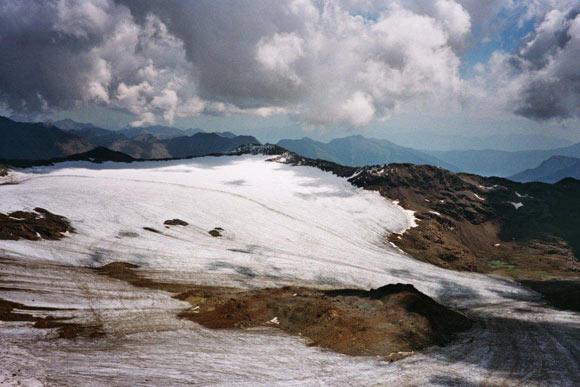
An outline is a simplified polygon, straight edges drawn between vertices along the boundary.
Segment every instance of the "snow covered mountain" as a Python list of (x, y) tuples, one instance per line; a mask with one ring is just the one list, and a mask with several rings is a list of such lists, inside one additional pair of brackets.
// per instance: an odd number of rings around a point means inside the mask
[[(7, 222), (48, 217), (44, 209), (67, 218), (74, 229), (58, 240), (1, 240), (0, 259), (2, 312), (14, 320), (19, 315), (23, 321), (2, 322), (0, 329), (2, 363), (0, 381), (14, 380), (23, 383), (138, 385), (143, 384), (181, 385), (191, 383), (230, 385), (234, 384), (365, 385), (376, 383), (404, 385), (433, 384), (509, 384), (513, 381), (555, 385), (572, 385), (579, 366), (578, 314), (546, 308), (535, 294), (504, 278), (447, 270), (413, 259), (386, 240), (393, 233), (404, 235), (420, 223), (412, 212), (370, 190), (355, 187), (345, 178), (279, 155), (248, 154), (237, 156), (205, 157), (188, 160), (154, 161), (124, 164), (71, 161), (13, 172), (12, 184), (0, 186), (0, 213), (9, 214)], [(286, 286), (307, 286), (313, 289), (372, 288), (400, 282), (409, 283), (441, 304), (458, 309), (477, 323), (446, 348), (435, 347), (391, 364), (369, 356), (351, 357), (311, 346), (299, 335), (289, 335), (265, 326), (248, 330), (213, 330), (177, 316), (181, 311), (212, 313), (205, 296), (186, 293), (175, 299), (172, 295), (191, 284), (219, 289), (257, 289)], [(86, 337), (74, 338), (76, 323), (91, 333)], [(376, 305), (370, 302), (353, 305), (361, 312)], [(51, 333), (50, 326), (63, 328), (60, 339)], [(541, 341), (543, 352), (529, 351)], [(279, 324), (282, 316), (269, 325)], [(110, 266), (121, 261), (125, 266)]]

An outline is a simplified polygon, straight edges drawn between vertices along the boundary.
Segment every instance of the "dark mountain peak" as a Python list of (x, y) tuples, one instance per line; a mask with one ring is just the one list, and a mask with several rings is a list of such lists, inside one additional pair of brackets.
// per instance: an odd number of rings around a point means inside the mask
[(83, 129), (88, 128), (96, 128), (101, 129), (91, 123), (83, 123), (77, 122), (69, 118), (52, 122), (48, 122), (48, 123), (53, 125), (62, 130), (69, 131), (74, 131)]
[(46, 123), (40, 123), (17, 122), (2, 116), (0, 120), (0, 158), (9, 159), (45, 160), (54, 157), (62, 157), (70, 154), (87, 151), (93, 147), (91, 144), (75, 135), (61, 130), (52, 124)]
[(127, 137), (130, 138), (145, 134), (150, 134), (156, 136), (161, 140), (168, 139), (176, 137), (188, 136), (204, 131), (200, 129), (181, 129), (179, 128), (161, 125), (149, 125), (151, 126), (133, 127), (129, 126), (119, 131)]
[(63, 161), (89, 161), (97, 163), (100, 163), (108, 161), (121, 162), (131, 162), (136, 160), (127, 154), (109, 149), (105, 147), (97, 147), (89, 151), (65, 157)]
[(4, 116), (0, 116), (0, 123), (15, 122), (9, 118)]

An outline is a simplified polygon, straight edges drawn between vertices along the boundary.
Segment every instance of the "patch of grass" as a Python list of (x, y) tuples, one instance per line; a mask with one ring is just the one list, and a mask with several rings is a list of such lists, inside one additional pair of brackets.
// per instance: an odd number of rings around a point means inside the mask
[(496, 259), (495, 260), (491, 260), (487, 261), (487, 265), (493, 268), (494, 269), (514, 269), (515, 267), (515, 265), (506, 263), (500, 260)]

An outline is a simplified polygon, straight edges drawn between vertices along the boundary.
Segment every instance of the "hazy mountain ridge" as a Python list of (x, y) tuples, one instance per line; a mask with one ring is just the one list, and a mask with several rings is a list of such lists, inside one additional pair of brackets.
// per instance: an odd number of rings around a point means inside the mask
[(484, 150), (491, 149), (508, 152), (534, 150), (546, 150), (570, 146), (575, 142), (553, 136), (530, 134), (501, 134), (471, 137), (454, 134), (437, 133), (429, 132), (404, 132), (402, 133), (390, 133), (387, 135), (388, 139), (400, 145), (426, 151), (480, 150)]
[(316, 141), (306, 137), (299, 140), (281, 140), (277, 144), (282, 147), (305, 157), (316, 159), (322, 159), (348, 166), (359, 166), (389, 163), (400, 163), (427, 164), (441, 166), (451, 170), (459, 169), (451, 163), (446, 162), (420, 151), (410, 148), (400, 146), (388, 140), (366, 138), (360, 135), (346, 137), (334, 139), (327, 143)]
[(510, 180), (521, 182), (530, 182), (535, 181), (549, 183), (555, 183), (565, 178), (570, 177), (577, 179), (580, 179), (580, 158), (561, 156), (552, 156), (535, 168), (529, 169), (509, 177)]
[(524, 170), (534, 168), (544, 161), (553, 156), (564, 156), (580, 158), (580, 142), (570, 146), (548, 150), (541, 150), (510, 152), (491, 150), (441, 151), (426, 151), (426, 153), (452, 164), (460, 166), (460, 172), (474, 173), (481, 175), (489, 176), (493, 175), (503, 177), (514, 175)]
[[(238, 136), (230, 132), (218, 133), (206, 133), (197, 129), (183, 130), (176, 128), (159, 126), (128, 129), (116, 131), (101, 128), (89, 123), (79, 123), (69, 119), (55, 122), (55, 125), (48, 123), (32, 123), (16, 122), (9, 119), (0, 117), (0, 158), (6, 159), (35, 160), (44, 160), (63, 157), (88, 151), (96, 147), (105, 147), (113, 151), (121, 152), (137, 159), (155, 159), (185, 157), (227, 152), (245, 144), (259, 144), (258, 140), (251, 136)], [(188, 137), (183, 133), (196, 132)]]
[[(140, 128), (128, 128), (117, 131), (101, 128), (89, 123), (80, 123), (69, 119), (48, 123), (25, 123), (3, 118), (0, 122), (0, 139), (4, 139), (0, 145), (0, 159), (49, 159), (87, 151), (98, 146), (124, 153), (138, 159), (154, 159), (196, 156), (212, 153), (228, 152), (242, 145), (260, 143), (254, 136), (239, 136), (229, 132), (206, 133), (200, 129), (182, 129), (163, 126), (152, 126)], [(314, 140), (307, 137), (298, 140), (282, 139), (277, 144), (304, 157), (325, 160), (349, 166), (359, 166), (389, 163), (408, 163), (440, 166), (454, 172), (473, 173), (484, 176), (510, 176), (519, 181), (535, 180), (553, 182), (565, 177), (580, 177), (573, 167), (569, 170), (555, 166), (553, 160), (550, 168), (559, 171), (555, 176), (538, 171), (528, 177), (521, 172), (536, 168), (543, 162), (553, 156), (580, 158), (580, 143), (555, 149), (508, 152), (494, 149), (480, 150), (423, 151), (398, 145), (388, 140), (371, 138), (356, 135), (334, 139), (326, 143)], [(183, 133), (195, 133), (188, 137)]]

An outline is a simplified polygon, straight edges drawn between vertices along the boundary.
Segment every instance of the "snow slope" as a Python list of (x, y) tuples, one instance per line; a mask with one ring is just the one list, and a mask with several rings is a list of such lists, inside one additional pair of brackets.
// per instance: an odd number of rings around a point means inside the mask
[[(295, 167), (265, 161), (265, 156), (231, 156), (172, 161), (98, 165), (80, 162), (31, 169), (17, 175), (21, 184), (0, 186), (0, 212), (41, 207), (68, 217), (78, 232), (60, 241), (0, 241), (0, 256), (17, 258), (21, 264), (0, 264), (5, 283), (30, 291), (0, 291), (0, 298), (33, 306), (74, 306), (74, 319), (101, 322), (109, 334), (106, 339), (70, 342), (36, 340), (46, 334), (14, 323), (0, 325), (0, 336), (6, 344), (0, 350), (6, 382), (32, 379), (59, 384), (185, 384), (193, 381), (202, 384), (309, 384), (366, 385), (378, 382), (403, 384), (439, 384), (496, 382), (509, 384), (517, 382), (572, 384), (571, 375), (579, 373), (580, 343), (578, 317), (575, 313), (557, 312), (537, 304), (538, 296), (502, 279), (468, 273), (450, 272), (409, 258), (384, 239), (389, 232), (400, 232), (414, 225), (412, 213), (374, 193), (356, 188), (343, 179), (311, 167)], [(305, 346), (303, 340), (270, 330), (257, 332), (209, 331), (193, 323), (177, 320), (172, 312), (188, 306), (159, 291), (145, 290), (95, 274), (85, 267), (98, 267), (113, 261), (135, 262), (152, 276), (164, 280), (244, 287), (282, 286), (290, 283), (314, 286), (354, 286), (368, 288), (396, 282), (412, 283), (427, 295), (485, 321), (488, 329), (477, 328), (446, 350), (437, 348), (390, 365), (376, 359), (348, 357)], [(186, 220), (190, 226), (165, 228), (162, 221), (174, 218)], [(216, 226), (224, 228), (223, 238), (214, 238), (207, 233)], [(541, 346), (541, 355), (525, 356), (527, 346)], [(58, 267), (63, 264), (79, 267), (65, 272)], [(9, 377), (13, 369), (23, 370), (17, 376)], [(147, 232), (143, 227), (154, 228), (162, 233)], [(64, 369), (54, 366), (63, 362), (70, 365)], [(553, 372), (542, 372), (551, 363)]]

